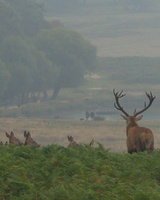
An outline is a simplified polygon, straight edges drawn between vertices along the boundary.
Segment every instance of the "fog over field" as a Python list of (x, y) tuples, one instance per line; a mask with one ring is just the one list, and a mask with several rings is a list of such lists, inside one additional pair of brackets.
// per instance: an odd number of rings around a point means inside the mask
[[(117, 1), (90, 1), (88, 0), (83, 8), (81, 4), (80, 4), (71, 11), (66, 9), (66, 12), (55, 12), (55, 11), (47, 13), (48, 20), (52, 18), (60, 20), (66, 27), (75, 29), (85, 35), (89, 39), (97, 46), (98, 50), (98, 55), (105, 57), (135, 56), (154, 57), (159, 57), (160, 47), (160, 37), (159, 39), (160, 31), (159, 23), (160, 19), (159, 8), (160, 4), (157, 0), (151, 3), (151, 1)], [(50, 12), (53, 8), (51, 5)]]

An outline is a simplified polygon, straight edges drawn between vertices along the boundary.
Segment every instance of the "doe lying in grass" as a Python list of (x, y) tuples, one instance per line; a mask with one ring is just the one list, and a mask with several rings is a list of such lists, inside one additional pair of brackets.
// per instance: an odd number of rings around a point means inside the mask
[[(76, 142), (75, 142), (72, 136), (66, 136), (68, 137), (68, 141), (71, 143), (67, 146), (70, 147), (72, 147), (80, 145)], [(93, 146), (94, 144), (94, 139), (92, 139), (92, 140), (89, 145), (89, 146)]]
[(30, 132), (26, 133), (28, 132), (24, 131), (24, 136), (26, 139), (24, 145), (30, 145), (38, 147), (40, 147), (40, 146), (36, 141), (32, 139)]
[(9, 139), (9, 144), (18, 145), (24, 145), (23, 142), (22, 142), (17, 138), (15, 137), (13, 132), (10, 133), (10, 136), (6, 131), (6, 137), (10, 138)]

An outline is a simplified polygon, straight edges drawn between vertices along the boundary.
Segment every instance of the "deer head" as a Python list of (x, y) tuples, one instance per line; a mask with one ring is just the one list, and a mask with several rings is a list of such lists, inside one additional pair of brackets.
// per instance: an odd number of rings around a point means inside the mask
[[(68, 138), (68, 140), (70, 143), (68, 147), (78, 146), (79, 144), (76, 142), (74, 140), (72, 136), (67, 136)], [(89, 146), (93, 146), (94, 144), (94, 139), (92, 139), (92, 140), (89, 145)]]
[(40, 146), (37, 142), (32, 139), (30, 132), (26, 133), (28, 132), (24, 131), (24, 137), (26, 138), (25, 143), (25, 145), (32, 145), (37, 147), (41, 147)]
[(74, 140), (72, 136), (67, 136), (68, 140), (70, 143), (68, 147), (78, 146), (79, 144), (76, 142)]
[(15, 145), (23, 145), (23, 144), (20, 140), (15, 137), (13, 132), (10, 133), (10, 136), (6, 131), (6, 137), (10, 138), (9, 139), (9, 143)]

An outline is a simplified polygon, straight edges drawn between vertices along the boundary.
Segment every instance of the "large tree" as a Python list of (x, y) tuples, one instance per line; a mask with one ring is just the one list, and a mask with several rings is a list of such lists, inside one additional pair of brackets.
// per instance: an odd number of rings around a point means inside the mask
[(15, 35), (28, 36), (33, 36), (38, 33), (40, 29), (49, 27), (49, 23), (45, 20), (43, 14), (44, 14), (43, 5), (32, 0), (4, 0), (6, 1), (0, 0), (0, 28), (1, 26), (0, 33), (0, 38), (1, 40), (1, 36)]
[(43, 52), (41, 52), (35, 48), (32, 44), (30, 40), (23, 40), (19, 37), (9, 37), (4, 40), (2, 45), (1, 54), (1, 58), (4, 63), (5, 63), (7, 71), (10, 73), (10, 78), (5, 96), (10, 99), (19, 98), (21, 104), (25, 103), (27, 101), (29, 92), (30, 93), (39, 92), (47, 90), (53, 83), (52, 63), (48, 60)]
[(94, 68), (96, 65), (96, 47), (94, 46), (80, 34), (74, 31), (65, 29), (64, 27), (51, 29), (51, 25), (43, 18), (43, 6), (39, 4), (34, 0), (0, 0), (0, 27), (1, 25), (0, 34), (0, 67), (1, 73), (0, 77), (4, 82), (0, 89), (0, 98), (12, 100), (14, 101), (19, 99), (21, 105), (27, 101), (29, 94), (33, 94), (42, 92), (45, 94), (48, 89), (53, 89), (53, 98), (56, 98), (61, 88), (68, 87), (75, 87), (80, 85), (84, 79), (84, 75)]
[(47, 57), (52, 63), (53, 68), (56, 68), (55, 67), (59, 69), (59, 75), (56, 79), (53, 85), (53, 94), (52, 98), (56, 98), (61, 88), (68, 87), (75, 87), (80, 85), (84, 80), (84, 75), (95, 68), (96, 64), (96, 47), (89, 42), (91, 41), (86, 40), (83, 36), (76, 32), (72, 30), (68, 30), (64, 28), (56, 28), (54, 29), (41, 31), (38, 35), (36, 39), (36, 47), (42, 51), (45, 51)]
[(6, 37), (12, 35), (12, 36), (15, 35), (20, 34), (20, 25), (18, 16), (16, 10), (9, 4), (5, 1), (0, 0), (0, 28), (1, 26), (0, 31), (0, 44), (1, 42)]

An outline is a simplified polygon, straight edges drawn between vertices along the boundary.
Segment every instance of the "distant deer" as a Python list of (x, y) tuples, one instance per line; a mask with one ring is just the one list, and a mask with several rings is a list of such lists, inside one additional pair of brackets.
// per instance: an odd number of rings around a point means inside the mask
[(68, 137), (68, 141), (71, 143), (67, 146), (70, 147), (76, 146), (80, 145), (76, 142), (74, 140), (72, 136), (66, 136)]
[(113, 91), (113, 93), (115, 97), (116, 103), (114, 103), (114, 107), (118, 110), (122, 111), (125, 115), (121, 115), (126, 121), (127, 125), (126, 129), (127, 141), (126, 140), (127, 144), (128, 153), (132, 154), (133, 152), (137, 152), (148, 151), (148, 153), (152, 153), (154, 149), (154, 139), (152, 131), (150, 129), (143, 127), (139, 127), (137, 123), (137, 121), (141, 120), (143, 116), (144, 115), (142, 115), (138, 117), (136, 116), (147, 110), (152, 104), (155, 98), (155, 96), (153, 96), (151, 92), (149, 93), (146, 92), (146, 96), (147, 96), (149, 100), (149, 104), (147, 106), (145, 101), (144, 108), (138, 112), (136, 112), (136, 108), (133, 115), (134, 116), (129, 116), (129, 115), (123, 108), (120, 104), (118, 100), (127, 94), (123, 94), (123, 91), (119, 92), (115, 92), (115, 88)]
[(24, 145), (32, 145), (37, 147), (41, 147), (40, 146), (37, 142), (32, 139), (30, 132), (26, 133), (28, 132), (24, 131), (24, 136), (26, 139)]
[[(66, 136), (68, 137), (68, 141), (71, 143), (67, 146), (70, 147), (72, 147), (80, 145), (76, 142), (75, 142), (72, 136)], [(89, 146), (93, 146), (94, 144), (94, 139), (92, 139), (92, 140), (89, 145)]]
[(0, 145), (1, 146), (3, 146), (3, 142), (1, 140)]
[(15, 137), (13, 132), (10, 133), (10, 136), (6, 131), (6, 137), (10, 138), (9, 139), (9, 143), (15, 145), (23, 145), (23, 144), (20, 140)]

